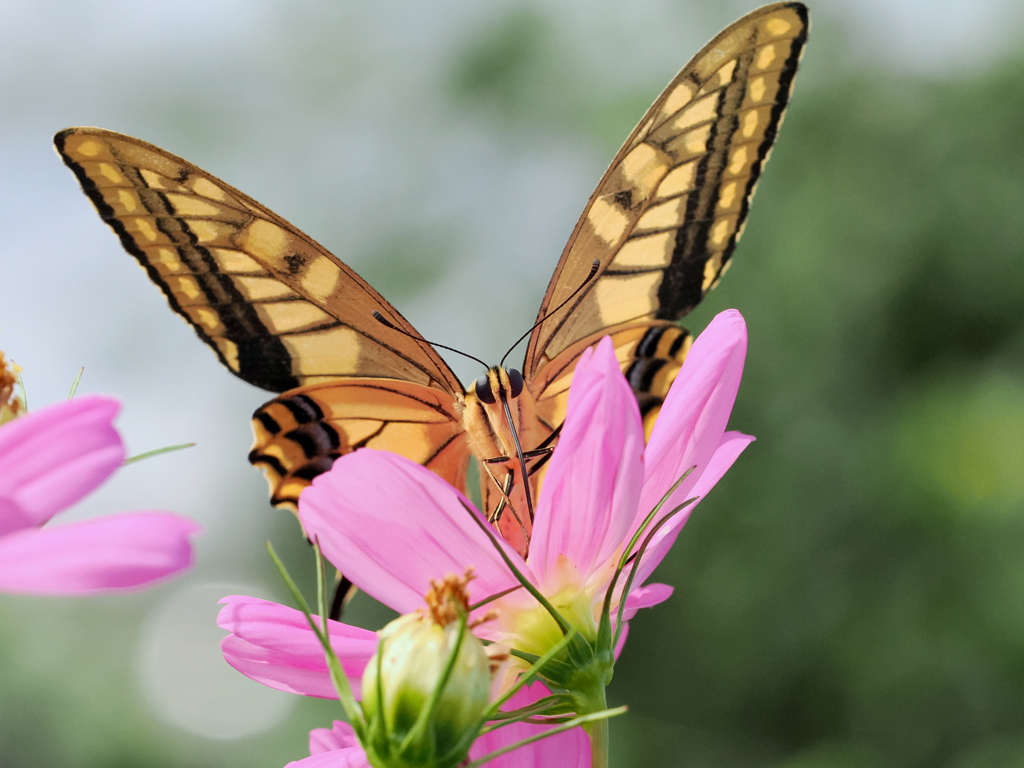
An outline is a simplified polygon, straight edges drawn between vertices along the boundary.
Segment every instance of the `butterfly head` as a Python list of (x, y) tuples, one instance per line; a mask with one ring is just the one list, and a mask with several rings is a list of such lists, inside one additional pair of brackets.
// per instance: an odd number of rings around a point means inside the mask
[(521, 438), (523, 427), (527, 428), (527, 416), (532, 415), (532, 398), (523, 376), (517, 369), (495, 366), (479, 377), (465, 394), (465, 406), (464, 417), (471, 442), (475, 435), (488, 444), (477, 446), (483, 450), (475, 454), (484, 457), (515, 455), (515, 441), (511, 434), (514, 429)]
[(526, 449), (530, 448), (536, 437), (530, 433), (535, 419), (533, 398), (521, 372), (516, 369), (496, 366), (491, 368), (474, 383), (464, 394), (463, 413), (465, 427), (475, 455), (486, 458), (497, 457), (512, 457), (516, 455), (516, 436)]
[(513, 368), (505, 369), (501, 367), (494, 367), (476, 380), (474, 387), (474, 393), (479, 401), (487, 405), (496, 405), (500, 402), (519, 398), (524, 389), (524, 379), (520, 371)]

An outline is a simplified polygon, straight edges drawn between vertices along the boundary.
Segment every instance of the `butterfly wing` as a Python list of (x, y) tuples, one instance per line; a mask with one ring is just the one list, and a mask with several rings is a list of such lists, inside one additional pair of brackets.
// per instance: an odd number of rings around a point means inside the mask
[(464, 488), (470, 454), (461, 418), (454, 408), (454, 399), (439, 390), (393, 379), (347, 377), (343, 379), (293, 390), (260, 407), (253, 416), (255, 442), (249, 461), (262, 469), (270, 484), (272, 504), (296, 509), (300, 492), (319, 474), (328, 470), (336, 457), (361, 447), (370, 447), (402, 454), (436, 472), (454, 486)]
[(611, 336), (617, 358), (638, 398), (646, 435), (649, 437), (665, 394), (675, 377), (692, 343), (692, 337), (685, 329), (669, 321), (621, 325), (603, 329), (578, 341), (545, 366), (533, 384), (537, 392), (536, 408), (539, 419), (548, 431), (552, 431), (564, 420), (568, 398), (568, 392), (577, 360), (584, 350), (595, 344), (604, 336)]
[[(56, 147), (103, 218), (164, 293), (172, 308), (186, 319), (229, 370), (257, 387), (287, 394), (259, 408), (253, 420), (256, 441), (250, 459), (265, 471), (274, 503), (295, 507), (299, 492), (340, 455), (362, 445), (391, 449), (433, 468), (453, 483), (464, 484), (468, 453), (453, 399), (463, 393), (460, 383), (435, 350), (420, 339), (410, 324), (385, 300), (346, 265), (287, 222), (242, 193), (186, 161), (138, 139), (95, 128), (71, 128), (56, 135)], [(374, 310), (413, 336), (409, 337), (374, 320)]]
[(231, 186), (182, 159), (138, 139), (96, 128), (69, 128), (56, 135), (54, 145), (104, 219), (164, 293), (173, 310), (185, 318), (226, 367), (251, 384), (276, 393), (345, 376), (394, 378), (451, 393), (462, 393), (461, 384), (437, 353), (426, 343), (389, 329), (372, 318), (376, 310), (394, 325), (418, 337), (411, 325), (382, 297), (346, 265), (286, 221)]
[[(277, 392), (306, 387), (269, 403), (257, 413), (254, 458), (269, 473), (275, 497), (292, 504), (300, 488), (345, 450), (365, 443), (393, 447), (443, 468), (441, 473), (461, 478), (466, 457), (451, 401), (463, 391), (453, 373), (429, 345), (376, 323), (373, 312), (416, 337), (408, 322), (356, 274), (319, 245), (255, 201), (184, 160), (137, 139), (98, 129), (71, 128), (56, 135), (56, 147), (101, 215), (164, 292), (173, 309), (183, 316), (230, 370), (252, 384)], [(596, 259), (599, 273), (569, 303), (548, 315), (531, 336), (523, 371), (538, 397), (538, 417), (552, 431), (562, 422), (570, 377), (579, 353), (608, 333), (651, 421), (689, 346), (688, 335), (673, 324), (700, 301), (724, 271), (743, 224), (754, 187), (781, 120), (807, 30), (807, 11), (800, 3), (780, 3), (754, 12), (725, 30), (688, 64), (657, 100), (615, 158), (584, 211), (556, 269), (537, 317), (544, 317), (578, 288)], [(420, 417), (395, 422), (416, 427), (390, 430), (387, 409), (421, 408)], [(406, 382), (409, 387), (356, 387), (345, 379), (352, 376)], [(377, 419), (367, 419), (366, 407), (376, 411)], [(438, 410), (437, 391), (445, 393)]]
[[(621, 148), (590, 199), (555, 270), (537, 317), (540, 324), (531, 335), (523, 371), (547, 416), (556, 424), (564, 409), (565, 390), (579, 354), (603, 335), (612, 334), (619, 357), (646, 412), (648, 428), (689, 347), (688, 334), (669, 328), (699, 303), (724, 272), (742, 230), (758, 178), (781, 124), (808, 28), (807, 9), (800, 3), (788, 2), (762, 7), (725, 29), (689, 62), (662, 93)], [(599, 272), (564, 307), (552, 311), (581, 287), (596, 260)]]

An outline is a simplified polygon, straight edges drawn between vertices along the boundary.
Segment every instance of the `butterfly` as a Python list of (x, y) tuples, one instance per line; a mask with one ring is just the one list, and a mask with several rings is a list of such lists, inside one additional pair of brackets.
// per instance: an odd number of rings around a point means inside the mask
[(301, 491), (340, 456), (364, 445), (394, 451), (428, 467), (458, 487), (465, 487), (470, 457), (480, 460), (484, 502), (505, 538), (523, 553), (529, 544), (531, 503), (564, 417), (575, 364), (584, 351), (608, 334), (639, 402), (648, 432), (690, 346), (691, 336), (678, 323), (722, 277), (740, 236), (756, 184), (780, 127), (808, 30), (808, 13), (800, 2), (783, 2), (763, 7), (736, 21), (706, 45), (666, 87), (622, 146), (588, 202), (555, 269), (530, 336), (522, 369), (493, 367), (467, 390), (440, 356), (391, 305), (349, 267), (295, 227), (238, 190), (184, 160), (141, 140), (97, 128), (69, 128), (55, 135), (55, 146), (104, 220), (162, 290), (174, 311), (183, 316), (229, 370), (253, 385), (281, 394), (255, 411), (251, 462), (264, 470), (274, 505), (296, 508)]

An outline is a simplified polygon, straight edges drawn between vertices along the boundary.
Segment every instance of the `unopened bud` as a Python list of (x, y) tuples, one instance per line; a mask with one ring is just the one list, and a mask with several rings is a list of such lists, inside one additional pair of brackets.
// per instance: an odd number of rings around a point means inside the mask
[(380, 633), (381, 643), (363, 675), (363, 710), (368, 728), (367, 752), (371, 763), (378, 768), (413, 767), (448, 768), (464, 761), (470, 745), (478, 733), (488, 706), (491, 683), (491, 663), (480, 641), (468, 629), (466, 623), (467, 608), (466, 579), (451, 577), (436, 585), (427, 599), (430, 610), (405, 615), (388, 624)]

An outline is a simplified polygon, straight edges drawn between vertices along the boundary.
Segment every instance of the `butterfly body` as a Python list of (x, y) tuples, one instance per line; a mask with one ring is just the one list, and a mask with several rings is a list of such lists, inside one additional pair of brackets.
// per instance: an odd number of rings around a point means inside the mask
[(254, 413), (255, 442), (249, 459), (268, 477), (273, 503), (294, 508), (302, 489), (342, 454), (366, 446), (399, 452), (464, 488), (471, 456), (482, 462), (482, 490), (488, 512), (504, 509), (496, 521), (507, 538), (529, 540), (527, 477), (534, 500), (544, 471), (545, 451), (553, 445), (565, 414), (573, 371), (580, 355), (605, 335), (611, 336), (620, 363), (638, 397), (648, 435), (664, 396), (681, 366), (692, 339), (677, 323), (720, 280), (744, 225), (750, 201), (781, 122), (807, 32), (807, 11), (800, 2), (782, 2), (756, 10), (717, 35), (670, 83), (623, 145), (591, 197), (555, 269), (528, 342), (519, 389), (509, 368), (490, 369), (484, 386), (465, 389), (443, 359), (387, 301), (338, 258), (258, 202), (188, 162), (144, 141), (97, 128), (71, 128), (56, 134), (56, 148), (100, 213), (178, 312), (231, 371), (253, 385), (281, 394)]

